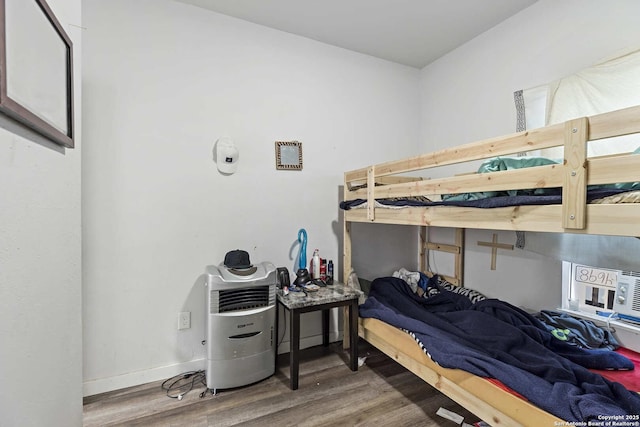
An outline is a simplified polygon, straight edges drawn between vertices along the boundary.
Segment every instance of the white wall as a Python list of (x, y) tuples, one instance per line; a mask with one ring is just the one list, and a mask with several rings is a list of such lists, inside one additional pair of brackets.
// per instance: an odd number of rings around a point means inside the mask
[[(419, 139), (419, 71), (167, 0), (87, 0), (83, 2), (84, 52), (83, 246), (84, 264), (84, 393), (89, 394), (167, 377), (191, 368), (203, 367), (204, 295), (201, 276), (207, 264), (219, 264), (227, 251), (238, 248), (248, 250), (253, 262), (267, 261), (293, 269), (297, 248), (289, 255), (301, 226), (308, 230), (308, 260), (314, 248), (339, 266), (342, 231), (338, 206), (344, 171), (415, 153)], [(231, 176), (220, 175), (211, 159), (214, 141), (225, 134), (233, 137), (240, 152), (239, 171)], [(300, 172), (274, 170), (274, 141), (298, 140), (303, 143), (304, 169)], [(177, 320), (179, 311), (192, 311), (192, 329), (177, 332)], [(318, 322), (303, 322), (304, 347), (320, 332)], [(415, 245), (407, 246), (405, 256), (413, 258)], [(412, 239), (412, 229), (402, 229)], [(339, 323), (332, 323), (334, 337)]]
[(76, 148), (65, 150), (18, 124), (0, 115), (0, 380), (0, 426), (82, 426), (82, 340), (81, 297), (81, 137), (81, 9), (80, 0), (48, 0), (49, 5), (74, 44)]
[[(294, 269), (296, 232), (303, 226), (309, 233), (309, 254), (317, 246), (323, 255), (340, 265), (342, 223), (337, 207), (344, 170), (514, 131), (513, 91), (541, 84), (583, 68), (638, 39), (640, 31), (633, 21), (640, 11), (638, 2), (619, 0), (614, 5), (596, 0), (541, 1), (421, 71), (400, 66), (171, 1), (84, 0), (83, 4), (84, 48), (83, 247), (84, 391), (85, 395), (168, 377), (188, 369), (202, 367), (203, 307), (202, 273), (206, 264), (218, 264), (229, 249), (248, 249), (254, 262), (266, 260)], [(490, 253), (475, 242), (491, 239), (491, 232), (473, 230), (467, 233), (466, 284), (520, 305), (549, 308), (560, 300), (560, 262), (519, 251), (499, 252), (497, 271), (489, 271)], [(354, 239), (358, 258), (353, 261), (366, 277), (373, 278), (397, 263), (372, 263), (373, 246), (387, 241), (408, 264), (415, 263), (416, 232), (412, 227), (396, 227), (382, 236), (363, 225), (364, 237)], [(214, 140), (224, 135), (232, 136), (240, 150), (239, 171), (233, 176), (220, 176), (210, 158)], [(275, 171), (273, 143), (277, 140), (302, 140), (305, 166), (302, 172)], [(304, 346), (314, 344), (320, 329), (313, 320), (303, 325)], [(191, 310), (193, 329), (177, 332), (177, 313)], [(501, 242), (515, 242), (514, 233), (499, 232)]]
[[(512, 92), (546, 83), (585, 68), (620, 50), (635, 46), (640, 38), (640, 28), (637, 24), (637, 18), (640, 14), (640, 2), (633, 0), (618, 0), (611, 2), (596, 0), (540, 0), (530, 7), (425, 68), (421, 72), (422, 113), (420, 119), (422, 152), (515, 132), (516, 118)], [(467, 233), (466, 284), (519, 305), (535, 308), (549, 308), (560, 302), (561, 264), (556, 260), (518, 250), (511, 252), (499, 251), (496, 271), (489, 270), (490, 250), (476, 245), (478, 240), (491, 241), (491, 232), (474, 230)], [(499, 241), (506, 243), (515, 243), (515, 232), (499, 232)]]

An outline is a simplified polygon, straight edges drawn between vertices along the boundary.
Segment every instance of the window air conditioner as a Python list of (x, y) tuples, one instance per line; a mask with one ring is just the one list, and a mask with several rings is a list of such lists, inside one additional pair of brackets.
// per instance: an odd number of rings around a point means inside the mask
[(629, 271), (622, 271), (619, 277), (614, 300), (613, 309), (618, 315), (622, 319), (640, 323), (640, 273)]

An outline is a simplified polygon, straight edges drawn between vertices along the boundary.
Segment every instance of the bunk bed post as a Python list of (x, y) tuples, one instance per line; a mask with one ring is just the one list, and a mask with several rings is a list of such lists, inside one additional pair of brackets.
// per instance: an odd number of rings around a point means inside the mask
[(427, 271), (428, 263), (426, 258), (428, 253), (427, 250), (427, 226), (420, 226), (419, 237), (420, 241), (419, 254), (419, 271), (426, 273)]
[(455, 256), (455, 269), (454, 273), (458, 281), (458, 286), (464, 287), (464, 265), (465, 243), (465, 228), (457, 228), (456, 231), (455, 244), (459, 249)]
[[(348, 284), (348, 280), (352, 269), (352, 255), (351, 224), (343, 213), (343, 267), (342, 282), (346, 285)], [(348, 324), (349, 324), (349, 312), (348, 307), (343, 307), (342, 311), (343, 313), (343, 349), (345, 350), (350, 347), (350, 336)], [(343, 200), (347, 200), (347, 195), (349, 190), (346, 173), (345, 176), (345, 181), (343, 191), (344, 193)]]
[[(347, 220), (346, 212), (343, 212), (343, 244), (342, 263), (343, 261), (342, 283), (346, 285), (352, 269), (352, 250), (351, 227), (351, 222)], [(348, 172), (344, 174), (343, 200), (348, 200), (351, 183), (349, 180)]]
[(367, 217), (369, 221), (374, 221), (375, 217), (375, 197), (374, 193), (375, 183), (375, 166), (372, 166), (367, 169), (367, 199), (368, 203), (367, 210)]
[(574, 229), (584, 229), (586, 222), (587, 167), (587, 143), (589, 136), (589, 127), (587, 117), (572, 120), (565, 122), (564, 168), (564, 180), (562, 192), (562, 224), (563, 228)]
[(342, 276), (344, 285), (348, 283), (348, 279), (351, 272), (352, 267), (351, 248), (351, 234), (350, 236), (351, 223), (345, 220), (343, 223), (343, 274)]

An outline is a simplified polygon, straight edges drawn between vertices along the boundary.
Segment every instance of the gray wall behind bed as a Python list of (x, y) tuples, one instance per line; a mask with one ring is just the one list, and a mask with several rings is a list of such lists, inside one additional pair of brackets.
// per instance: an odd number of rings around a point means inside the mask
[(561, 260), (575, 262), (593, 266), (624, 270), (637, 271), (640, 267), (640, 239), (635, 237), (606, 236), (569, 234), (541, 233), (526, 233), (524, 249), (533, 252)]
[(358, 276), (370, 280), (385, 276), (391, 276), (393, 272), (403, 267), (411, 271), (418, 271), (418, 238), (419, 234), (418, 227), (412, 226), (362, 223), (352, 223), (351, 233), (352, 239), (352, 265)]

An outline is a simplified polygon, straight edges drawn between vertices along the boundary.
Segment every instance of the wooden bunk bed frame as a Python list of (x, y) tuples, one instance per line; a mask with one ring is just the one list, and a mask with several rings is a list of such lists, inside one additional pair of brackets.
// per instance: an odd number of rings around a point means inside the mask
[[(629, 236), (640, 236), (640, 204), (587, 204), (587, 185), (605, 184), (640, 181), (640, 155), (626, 154), (587, 158), (587, 142), (640, 132), (640, 106), (568, 121), (564, 123), (464, 145), (400, 160), (375, 165), (345, 173), (344, 200), (367, 199), (367, 209), (344, 210), (344, 284), (352, 270), (351, 222), (415, 225), (421, 226), (421, 268), (425, 248), (429, 248), (423, 229), (427, 226), (522, 231), (558, 232)], [(537, 425), (542, 426), (562, 425), (562, 420), (540, 409), (489, 381), (464, 371), (440, 367), (427, 356), (410, 335), (377, 319), (361, 319), (359, 323), (359, 335), (431, 385), (493, 426)], [(378, 198), (425, 196), (461, 193), (552, 187), (562, 187), (562, 205), (517, 206), (486, 209), (446, 206), (393, 209), (376, 208), (374, 201)], [(427, 171), (431, 168), (548, 148), (564, 146), (564, 163), (516, 170), (456, 176), (449, 178), (427, 179), (396, 175)], [(445, 251), (456, 253), (456, 245), (443, 247)]]

